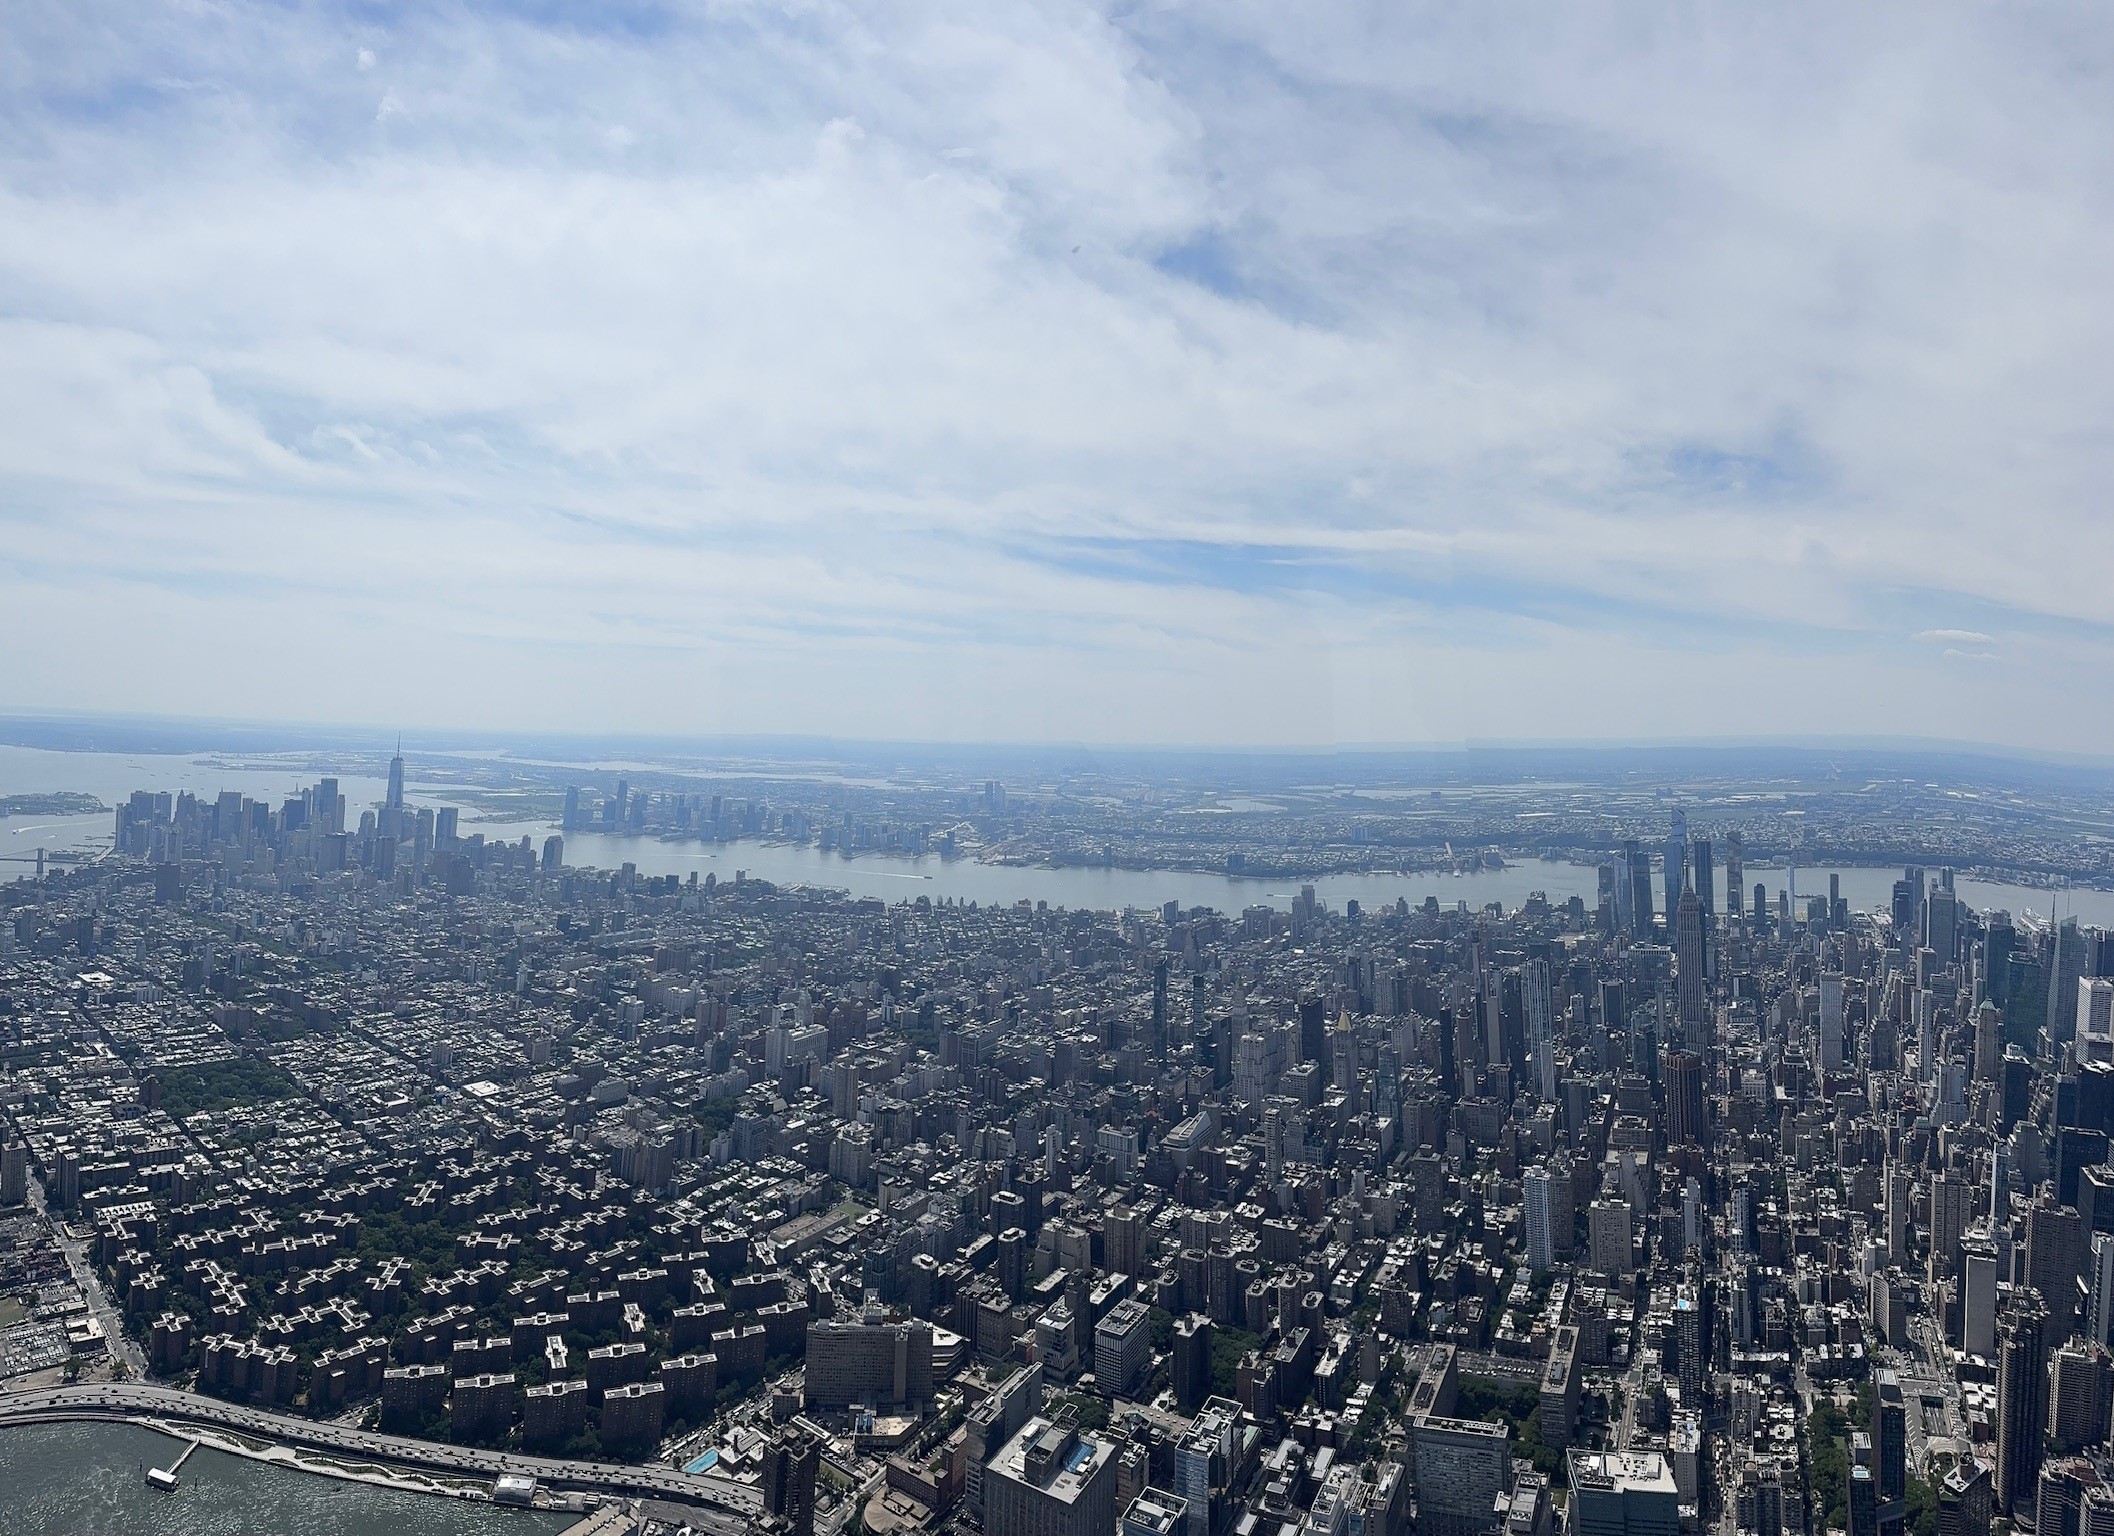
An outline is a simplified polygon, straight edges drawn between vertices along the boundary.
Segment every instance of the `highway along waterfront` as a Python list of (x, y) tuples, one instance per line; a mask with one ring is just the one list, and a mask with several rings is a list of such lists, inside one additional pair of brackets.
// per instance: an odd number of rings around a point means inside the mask
[(0, 1525), (12, 1536), (85, 1536), (124, 1532), (124, 1536), (467, 1536), (545, 1536), (562, 1530), (578, 1517), (555, 1512), (533, 1512), (339, 1480), (240, 1458), (203, 1445), (183, 1464), (180, 1490), (160, 1493), (145, 1484), (144, 1467), (169, 1465), (183, 1450), (185, 1441), (135, 1425), (112, 1423), (55, 1423), (0, 1427), (0, 1495), (6, 1502)]

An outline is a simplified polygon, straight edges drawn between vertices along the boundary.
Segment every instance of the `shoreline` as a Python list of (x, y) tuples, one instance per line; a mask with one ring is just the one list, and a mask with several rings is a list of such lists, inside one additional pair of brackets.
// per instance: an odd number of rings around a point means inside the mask
[[(343, 1459), (311, 1448), (259, 1441), (230, 1430), (209, 1426), (184, 1426), (177, 1421), (154, 1417), (129, 1417), (123, 1420), (182, 1442), (198, 1441), (204, 1446), (254, 1462), (283, 1467), (339, 1480), (458, 1500), (492, 1503), (489, 1480), (456, 1478), (373, 1461)], [(569, 1512), (557, 1504), (527, 1506), (545, 1513)], [(600, 1495), (582, 1495), (583, 1499), (600, 1502)]]

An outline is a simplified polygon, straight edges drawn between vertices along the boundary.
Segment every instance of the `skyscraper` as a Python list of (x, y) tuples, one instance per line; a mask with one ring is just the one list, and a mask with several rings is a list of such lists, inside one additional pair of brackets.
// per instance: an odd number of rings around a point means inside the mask
[(1702, 917), (1697, 894), (1691, 885), (1680, 892), (1676, 913), (1676, 979), (1678, 987), (1678, 1017), (1685, 1031), (1697, 1030), (1703, 1024), (1706, 999)]
[(1649, 859), (1633, 839), (1624, 844), (1631, 893), (1630, 914), (1632, 936), (1641, 940), (1650, 938), (1653, 925), (1653, 906)]
[(1726, 834), (1725, 865), (1727, 888), (1727, 915), (1737, 919), (1743, 915), (1743, 900), (1742, 883), (1744, 875), (1742, 833), (1735, 828)]
[(2114, 1234), (2095, 1232), (2091, 1238), (2087, 1276), (2089, 1285), (2088, 1315), (2084, 1332), (2088, 1339), (2103, 1347), (2114, 1348)]
[(392, 810), (401, 810), (404, 805), (404, 764), (400, 743), (389, 764), (386, 806)]
[(774, 1435), (764, 1451), (762, 1472), (764, 1512), (782, 1518), (790, 1524), (795, 1536), (813, 1536), (816, 1492), (820, 1463), (821, 1444), (803, 1430), (789, 1426)]
[(1878, 1524), (1881, 1536), (1899, 1536), (1905, 1517), (1907, 1450), (1906, 1404), (1896, 1372), (1885, 1368), (1877, 1373), (1876, 1404), (1872, 1425), (1873, 1444), (1878, 1500)]
[(1706, 836), (1698, 835), (1691, 841), (1689, 882), (1696, 891), (1700, 908), (1706, 918), (1715, 916), (1714, 871), (1711, 840)]
[(1548, 1272), (1554, 1265), (1556, 1241), (1553, 1225), (1554, 1208), (1553, 1177), (1547, 1165), (1538, 1165), (1522, 1175), (1526, 1258), (1530, 1269), (1537, 1274)]
[(2046, 1369), (2043, 1347), (2045, 1312), (2039, 1295), (2028, 1287), (2018, 1291), (1999, 1328), (1996, 1504), (2008, 1514), (2031, 1502), (2041, 1462), (2043, 1430), (2046, 1418)]
[(1664, 907), (1670, 916), (1675, 912), (1681, 892), (1686, 882), (1688, 845), (1684, 810), (1678, 808), (1673, 811), (1670, 834), (1664, 848)]
[(1666, 1102), (1668, 1114), (1667, 1137), (1670, 1146), (1692, 1145), (1705, 1148), (1708, 1144), (1703, 1058), (1692, 1050), (1680, 1050), (1669, 1053), (1667, 1060)]

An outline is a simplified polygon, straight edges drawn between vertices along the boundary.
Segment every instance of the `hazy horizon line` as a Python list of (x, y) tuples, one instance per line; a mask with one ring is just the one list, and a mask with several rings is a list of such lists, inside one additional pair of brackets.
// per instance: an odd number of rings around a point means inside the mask
[(1606, 755), (1625, 752), (1729, 752), (1748, 750), (1815, 754), (1936, 755), (2030, 764), (2114, 770), (2114, 756), (1925, 736), (1824, 733), (1602, 737), (1467, 737), (1447, 740), (1347, 741), (1326, 743), (1090, 741), (1076, 738), (1010, 739), (859, 736), (813, 730), (741, 731), (621, 730), (518, 726), (445, 729), (421, 724), (14, 707), (0, 706), (0, 737), (9, 745), (61, 751), (137, 750), (173, 754), (257, 743), (116, 747), (13, 740), (11, 728), (39, 725), (199, 732), (219, 731), (288, 738), (286, 750), (301, 750), (300, 737), (338, 737), (328, 745), (389, 747), (400, 737), (414, 750), (442, 753), (482, 746), (509, 748), (565, 743), (606, 748), (620, 745), (730, 749), (924, 750), (951, 753), (1091, 753), (1151, 757), (1214, 756), (1237, 758), (1462, 757), (1483, 753)]

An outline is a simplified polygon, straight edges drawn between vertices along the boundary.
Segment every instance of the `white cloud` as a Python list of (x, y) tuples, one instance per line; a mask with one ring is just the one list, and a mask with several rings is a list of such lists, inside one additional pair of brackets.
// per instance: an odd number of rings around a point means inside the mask
[[(2095, 629), (2108, 560), (2104, 252), (2114, 241), (2107, 22), (2098, 13), (1742, 12), (1679, 20), (1588, 6), (1492, 13), (996, 4), (713, 8), (597, 28), (451, 11), (408, 14), (389, 31), (325, 10), (148, 14), (53, 4), (19, 34), (31, 92), (0, 142), (0, 642), (43, 636), (19, 702), (118, 703), (122, 629), (90, 595), (126, 590), (171, 628), (155, 654), (213, 671), (269, 664), (256, 639), (287, 627), (351, 656), (414, 633), (390, 708), (444, 720), (522, 707), (519, 676), (567, 677), (621, 724), (1277, 740), (1691, 732), (1703, 722), (1652, 719), (1667, 697), (1728, 699), (1724, 729), (1920, 730), (1934, 708), (2015, 742), (2086, 727), (2042, 702), (2108, 659)], [(1910, 626), (1968, 580), (1975, 613), (2018, 610), (2028, 641)]]

